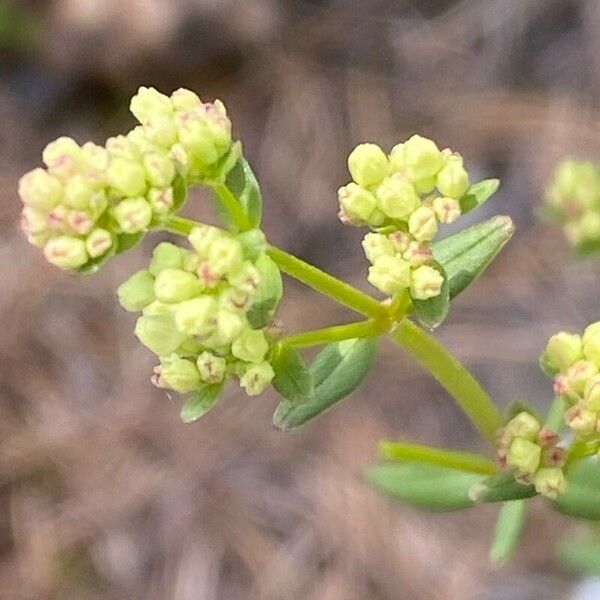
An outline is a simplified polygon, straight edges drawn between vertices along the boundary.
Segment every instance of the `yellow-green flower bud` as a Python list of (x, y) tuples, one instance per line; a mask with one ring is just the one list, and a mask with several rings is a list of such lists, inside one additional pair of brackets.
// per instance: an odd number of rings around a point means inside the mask
[(216, 318), (217, 322), (216, 335), (216, 342), (220, 345), (229, 344), (241, 334), (247, 326), (247, 320), (238, 312), (222, 308), (223, 309), (218, 310)]
[(211, 296), (202, 296), (182, 302), (178, 304), (175, 313), (175, 325), (179, 331), (188, 335), (207, 337), (211, 335), (215, 329), (216, 323), (217, 302), (215, 298)]
[(175, 119), (170, 115), (153, 115), (148, 121), (144, 127), (144, 132), (147, 139), (150, 143), (159, 145), (166, 149), (170, 147), (177, 142), (178, 134), (178, 130)]
[(226, 372), (226, 359), (205, 351), (198, 356), (196, 363), (201, 379), (206, 383), (211, 384), (218, 383), (223, 380)]
[(395, 256), (395, 248), (385, 235), (374, 233), (368, 233), (364, 238), (362, 244), (366, 257), (371, 263), (375, 263), (378, 258), (386, 255), (391, 256)]
[(103, 183), (104, 173), (108, 167), (110, 158), (108, 151), (103, 147), (87, 141), (81, 148), (81, 160), (85, 166), (87, 173), (97, 184)]
[(550, 499), (555, 499), (566, 490), (567, 484), (562, 469), (553, 467), (545, 467), (547, 468), (542, 468), (535, 474), (534, 481), (535, 488), (538, 493)]
[(583, 352), (586, 358), (594, 363), (598, 367), (600, 367), (600, 322), (597, 322), (590, 325), (585, 329), (582, 340), (583, 342)]
[(565, 421), (569, 427), (575, 431), (584, 434), (592, 433), (596, 429), (597, 417), (596, 413), (581, 407), (580, 405), (576, 405), (567, 410), (565, 414)]
[(416, 181), (426, 179), (436, 175), (444, 165), (442, 154), (436, 144), (430, 139), (418, 135), (414, 135), (404, 143), (404, 167), (411, 180)]
[(206, 260), (208, 257), (211, 246), (217, 241), (223, 238), (227, 234), (215, 227), (207, 225), (204, 226), (194, 227), (188, 237), (190, 243), (201, 259)]
[(187, 111), (197, 109), (201, 104), (201, 99), (193, 92), (184, 88), (180, 88), (171, 94), (171, 100), (174, 110), (179, 111)]
[(154, 88), (140, 87), (136, 95), (131, 99), (130, 106), (130, 110), (139, 122), (143, 124), (147, 123), (149, 119), (155, 115), (170, 115), (173, 111), (173, 106), (169, 97), (159, 92)]
[(251, 306), (253, 294), (238, 288), (228, 286), (219, 294), (219, 306), (231, 311), (239, 311), (246, 312)]
[(409, 180), (401, 173), (397, 173), (388, 177), (377, 187), (376, 194), (378, 205), (382, 212), (391, 218), (405, 220), (420, 206), (420, 201), (415, 189)]
[(160, 243), (154, 248), (151, 261), (149, 266), (149, 270), (152, 275), (156, 276), (162, 271), (166, 269), (183, 269), (184, 250), (174, 244), (167, 242)]
[(600, 375), (594, 375), (588, 382), (585, 389), (584, 397), (584, 401), (586, 408), (595, 412), (598, 413), (600, 412)]
[(89, 178), (81, 174), (77, 174), (67, 180), (64, 187), (63, 203), (68, 206), (75, 209), (88, 209), (90, 206), (90, 201), (92, 197), (97, 190), (96, 184)]
[(148, 203), (144, 198), (130, 198), (122, 201), (111, 210), (112, 215), (122, 231), (129, 234), (137, 233), (146, 230), (150, 224), (152, 217), (152, 209)]
[(377, 206), (377, 199), (372, 193), (355, 183), (350, 183), (338, 189), (338, 200), (344, 216), (349, 223), (358, 225), (363, 224), (374, 224), (372, 220), (379, 221)]
[(76, 141), (69, 137), (63, 136), (48, 144), (43, 151), (42, 156), (44, 163), (52, 174), (64, 179), (72, 175), (76, 172), (81, 156), (81, 150)]
[(444, 280), (440, 272), (430, 266), (424, 265), (414, 269), (411, 273), (410, 293), (412, 298), (420, 300), (424, 300), (440, 295)]
[(389, 256), (385, 255), (378, 258), (376, 262), (369, 268), (368, 281), (375, 287), (384, 293), (392, 295), (410, 286), (410, 263), (397, 256)]
[(380, 147), (372, 143), (363, 143), (355, 147), (348, 157), (348, 168), (353, 180), (361, 186), (365, 187), (377, 185), (387, 176), (390, 170), (390, 165), (387, 157)]
[(433, 253), (429, 243), (425, 242), (410, 241), (406, 249), (402, 254), (402, 257), (410, 263), (412, 267), (418, 267), (429, 263), (433, 261)]
[(184, 271), (196, 273), (200, 265), (201, 261), (200, 257), (196, 253), (192, 252), (187, 252), (183, 251), (183, 258), (182, 267)]
[(21, 213), (21, 227), (24, 233), (28, 236), (38, 234), (48, 230), (49, 226), (48, 220), (48, 216), (45, 212), (30, 205), (25, 205)]
[(412, 237), (409, 233), (401, 231), (397, 231), (392, 233), (388, 236), (389, 241), (391, 242), (396, 252), (402, 254), (407, 251), (411, 242), (414, 241)]
[(37, 209), (44, 210), (50, 210), (60, 201), (63, 191), (60, 181), (41, 168), (36, 168), (23, 175), (19, 181), (18, 193), (22, 201), (26, 204)]
[(551, 369), (560, 372), (564, 372), (577, 361), (583, 358), (582, 347), (582, 340), (580, 336), (576, 334), (571, 334), (563, 331), (552, 336), (549, 340), (545, 350), (544, 361)]
[(190, 360), (184, 358), (180, 358), (177, 354), (171, 354), (170, 356), (161, 358), (161, 364), (155, 368), (154, 373), (155, 377), (152, 378), (153, 383), (158, 387), (163, 388), (168, 388), (180, 393), (187, 393), (195, 390), (199, 388), (201, 384), (201, 378), (196, 364)]
[(136, 128), (126, 136), (120, 135), (109, 138), (106, 142), (106, 148), (109, 155), (109, 166), (112, 159), (122, 159), (127, 162), (140, 163), (142, 153), (139, 147), (133, 140), (138, 141), (141, 136), (140, 134), (140, 130)]
[(86, 235), (94, 228), (94, 221), (92, 218), (87, 212), (78, 210), (72, 210), (67, 213), (66, 221), (71, 230), (79, 235)]
[(138, 318), (135, 328), (135, 334), (142, 343), (153, 352), (160, 356), (168, 356), (177, 350), (181, 343), (185, 340), (186, 336), (175, 327), (173, 316), (166, 314), (161, 315), (145, 315)]
[(240, 386), (245, 390), (248, 395), (253, 396), (260, 394), (267, 388), (274, 376), (274, 371), (270, 364), (266, 362), (261, 362), (261, 363), (247, 366), (240, 378)]
[(146, 190), (145, 170), (142, 165), (137, 162), (123, 158), (113, 158), (111, 161), (106, 173), (108, 183), (119, 193), (126, 197), (133, 197), (143, 195)]
[(102, 228), (96, 228), (91, 231), (87, 237), (85, 243), (87, 252), (91, 258), (96, 258), (105, 254), (112, 246), (113, 242), (113, 238), (110, 232)]
[(141, 310), (144, 316), (159, 316), (166, 315), (174, 317), (176, 311), (179, 305), (175, 304), (166, 304), (156, 300)]
[(74, 237), (64, 235), (49, 240), (44, 247), (43, 253), (47, 261), (58, 267), (66, 270), (75, 269), (86, 263), (89, 259), (84, 241)]
[(155, 300), (154, 291), (154, 276), (147, 270), (140, 270), (133, 275), (118, 287), (117, 292), (119, 302), (123, 308), (129, 311), (140, 311)]
[(533, 441), (540, 431), (541, 427), (539, 422), (534, 416), (527, 412), (523, 411), (510, 420), (505, 427), (504, 430), (509, 439), (520, 438), (526, 439)]
[(454, 222), (461, 214), (460, 202), (457, 199), (445, 197), (438, 197), (433, 200), (432, 205), (438, 219), (442, 223), (449, 224)]
[(417, 241), (429, 241), (433, 239), (437, 233), (438, 229), (438, 224), (434, 210), (432, 208), (425, 206), (421, 206), (412, 213), (408, 221), (409, 231)]
[(511, 444), (507, 456), (507, 465), (517, 470), (519, 474), (524, 475), (534, 474), (539, 465), (541, 456), (541, 447), (529, 440), (521, 438), (515, 438)]
[(168, 268), (162, 270), (157, 274), (154, 285), (154, 291), (157, 299), (162, 302), (167, 303), (178, 303), (192, 298), (197, 295), (202, 291), (202, 287), (196, 276), (180, 269)]
[(246, 362), (259, 363), (264, 359), (269, 347), (268, 343), (262, 330), (258, 330), (246, 329), (237, 339), (233, 341), (231, 349), (233, 355), (238, 358)]
[(590, 361), (584, 360), (579, 360), (570, 367), (566, 373), (570, 388), (579, 395), (583, 395), (584, 392), (589, 380), (597, 374), (598, 374), (598, 367)]
[(238, 290), (250, 297), (255, 293), (260, 283), (260, 273), (251, 261), (244, 261), (239, 267), (230, 273), (227, 277), (229, 284), (236, 290)]
[(390, 167), (392, 172), (397, 172), (405, 170), (405, 143), (399, 143), (393, 147), (390, 153), (389, 158)]
[(212, 271), (220, 276), (224, 276), (230, 273), (241, 267), (243, 259), (243, 249), (241, 244), (237, 239), (227, 236), (225, 236), (213, 243), (209, 249), (207, 262), (208, 262)]
[(470, 185), (469, 177), (467, 172), (462, 165), (455, 161), (449, 161), (437, 175), (437, 187), (441, 194), (448, 197), (457, 199), (463, 196), (468, 189)]
[(157, 214), (164, 214), (169, 212), (174, 207), (174, 196), (172, 187), (166, 187), (168, 188), (160, 189), (154, 188), (149, 191), (147, 198), (153, 212)]
[(414, 188), (417, 194), (428, 194), (432, 192), (436, 186), (437, 180), (436, 175), (431, 177), (415, 181), (413, 183)]
[(175, 177), (175, 167), (173, 161), (166, 155), (159, 152), (149, 152), (144, 156), (143, 161), (146, 177), (151, 184), (156, 187), (161, 188), (169, 186)]

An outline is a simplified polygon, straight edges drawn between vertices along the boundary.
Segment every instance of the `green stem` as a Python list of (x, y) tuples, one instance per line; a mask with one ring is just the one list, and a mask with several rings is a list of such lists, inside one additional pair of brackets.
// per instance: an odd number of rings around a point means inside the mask
[(252, 228), (248, 215), (238, 200), (226, 185), (222, 183), (216, 183), (211, 186), (213, 190), (218, 197), (240, 231), (246, 231)]
[(162, 229), (175, 234), (186, 236), (190, 234), (195, 227), (203, 226), (203, 223), (183, 217), (171, 215), (160, 225), (160, 229)]
[(564, 401), (560, 396), (556, 396), (547, 414), (545, 422), (545, 426), (549, 429), (555, 432), (560, 433), (565, 424), (564, 419), (565, 405)]
[(283, 272), (325, 295), (367, 317), (387, 320), (389, 314), (387, 308), (377, 300), (310, 264), (274, 246), (270, 246), (267, 251), (271, 258)]
[(482, 434), (495, 446), (496, 442), (496, 431), (503, 426), (503, 418), (489, 396), (467, 369), (439, 342), (409, 320), (405, 319), (394, 327), (390, 334), (392, 338), (422, 364), (454, 398)]
[(303, 332), (282, 338), (279, 343), (286, 346), (292, 346), (298, 348), (306, 347), (351, 339), (370, 337), (383, 333), (381, 325), (378, 321), (372, 320), (368, 320), (360, 322), (352, 323), (313, 330)]
[(493, 475), (498, 473), (498, 468), (492, 461), (481, 455), (457, 451), (451, 451), (418, 444), (412, 444), (400, 442), (382, 441), (379, 447), (381, 456), (385, 458), (403, 460), (417, 461), (484, 475)]

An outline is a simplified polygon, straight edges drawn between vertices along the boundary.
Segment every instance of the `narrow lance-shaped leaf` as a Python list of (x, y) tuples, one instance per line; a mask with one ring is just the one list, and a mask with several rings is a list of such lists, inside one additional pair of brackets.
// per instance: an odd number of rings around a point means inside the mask
[(444, 267), (449, 283), (449, 294), (451, 299), (455, 297), (460, 293), (482, 273), (512, 236), (514, 232), (514, 225), (509, 216), (497, 216), (434, 243), (432, 247), (435, 259)]
[(422, 326), (431, 329), (440, 325), (444, 320), (448, 314), (450, 301), (450, 287), (447, 275), (443, 267), (438, 262), (432, 265), (444, 278), (440, 294), (434, 297), (424, 300), (413, 299), (414, 315)]
[(516, 481), (512, 472), (507, 471), (491, 477), (474, 485), (469, 492), (470, 499), (477, 503), (501, 502), (529, 498), (537, 494), (533, 485), (525, 485)]
[(490, 553), (490, 557), (493, 563), (498, 564), (504, 563), (511, 555), (515, 549), (521, 533), (525, 519), (526, 504), (525, 500), (508, 501), (503, 504), (499, 514), (495, 530), (494, 538)]
[(255, 265), (259, 273), (260, 282), (253, 299), (253, 303), (248, 312), (247, 317), (249, 322), (253, 328), (258, 328), (263, 327), (271, 320), (280, 301), (283, 293), (283, 286), (281, 274), (278, 267), (270, 257), (263, 255), (257, 259)]
[(480, 206), (488, 200), (497, 190), (500, 184), (499, 179), (487, 179), (473, 184), (460, 200), (461, 212), (464, 214)]
[(370, 369), (375, 353), (377, 342), (376, 338), (363, 338), (346, 340), (326, 345), (313, 362), (310, 367), (314, 388), (312, 396), (305, 402), (301, 404), (295, 404), (287, 400), (280, 403), (273, 417), (274, 423), (280, 430), (289, 430), (301, 425), (325, 411), (338, 401), (347, 396), (359, 386)]
[(255, 228), (259, 227), (262, 219), (262, 196), (258, 182), (249, 164), (244, 157), (240, 157), (233, 168), (229, 172), (226, 179), (226, 183), (231, 191), (241, 204), (249, 218), (251, 226)]
[(285, 398), (293, 403), (301, 403), (307, 401), (313, 393), (313, 379), (312, 374), (303, 359), (299, 352), (295, 347), (285, 347), (277, 349), (271, 361), (275, 376), (272, 382), (274, 388)]
[(600, 464), (595, 456), (578, 461), (569, 468), (567, 474), (567, 486), (566, 491), (559, 495), (553, 502), (554, 508), (560, 512), (588, 520), (600, 520)]
[(186, 402), (182, 408), (180, 415), (182, 420), (186, 423), (190, 423), (205, 415), (216, 403), (223, 388), (223, 383), (209, 385), (205, 385), (193, 394)]
[(367, 481), (393, 498), (412, 506), (423, 509), (434, 511), (450, 511), (462, 509), (472, 506), (473, 502), (469, 496), (469, 491), (472, 487), (483, 479), (482, 475), (475, 474), (436, 465), (411, 462), (398, 463), (386, 462), (371, 466), (365, 473)]

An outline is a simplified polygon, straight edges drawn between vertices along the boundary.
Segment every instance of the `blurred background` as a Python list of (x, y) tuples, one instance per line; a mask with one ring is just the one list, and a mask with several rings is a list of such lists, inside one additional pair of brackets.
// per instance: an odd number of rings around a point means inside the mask
[[(207, 99), (222, 98), (261, 182), (266, 203), (265, 229), (272, 241), (366, 290), (366, 263), (359, 244), (362, 232), (338, 223), (336, 189), (348, 180), (344, 158), (358, 141), (375, 141), (387, 148), (417, 131), (462, 152), (475, 179), (500, 176), (503, 188), (483, 209), (461, 220), (460, 227), (493, 214), (509, 213), (517, 223), (517, 235), (482, 279), (457, 300), (438, 336), (479, 376), (501, 406), (521, 396), (544, 408), (551, 401), (551, 385), (536, 364), (547, 337), (560, 328), (579, 330), (598, 317), (599, 264), (572, 261), (560, 230), (537, 221), (534, 212), (555, 163), (566, 155), (600, 159), (600, 3), (595, 0), (83, 0), (0, 0), (0, 360), (0, 597), (10, 599), (208, 599), (535, 599), (584, 598), (582, 579), (556, 560), (555, 543), (579, 526), (539, 506), (530, 519), (513, 564), (493, 569), (486, 558), (498, 507), (488, 506), (450, 515), (427, 515), (396, 505), (364, 485), (360, 470), (376, 459), (378, 439), (388, 437), (485, 451), (470, 425), (443, 390), (397, 348), (384, 341), (369, 381), (343, 404), (295, 434), (281, 435), (271, 425), (275, 393), (252, 399), (232, 391), (206, 418), (191, 426), (179, 422), (179, 402), (148, 384), (154, 358), (133, 337), (134, 318), (115, 302), (115, 286), (145, 263), (158, 236), (112, 262), (97, 275), (75, 279), (49, 266), (20, 233), (16, 183), (20, 174), (39, 164), (42, 147), (60, 134), (98, 142), (133, 126), (127, 102), (139, 85), (154, 85), (166, 93), (185, 85)], [(346, 321), (353, 315), (289, 281), (281, 314), (288, 332)], [(203, 197), (188, 202), (188, 215), (205, 215)]]

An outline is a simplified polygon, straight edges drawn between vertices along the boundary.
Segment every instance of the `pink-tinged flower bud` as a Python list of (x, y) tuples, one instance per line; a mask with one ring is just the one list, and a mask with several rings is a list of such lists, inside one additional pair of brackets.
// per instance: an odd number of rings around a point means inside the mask
[(553, 388), (555, 395), (560, 396), (566, 401), (572, 404), (580, 400), (580, 395), (576, 391), (572, 389), (571, 384), (569, 378), (566, 374), (560, 375), (555, 376)]
[(126, 197), (133, 197), (143, 195), (146, 190), (145, 171), (140, 163), (121, 158), (114, 158), (111, 161), (106, 173), (108, 183), (119, 193)]
[(110, 211), (122, 231), (129, 234), (138, 233), (147, 229), (152, 219), (152, 210), (147, 201), (143, 198), (130, 198), (122, 201)]
[(50, 210), (60, 201), (63, 191), (60, 181), (41, 168), (36, 168), (22, 176), (19, 181), (18, 192), (21, 199), (24, 203), (34, 208), (41, 210)]
[(169, 186), (175, 177), (175, 167), (173, 162), (167, 155), (157, 152), (149, 152), (144, 157), (143, 161), (147, 179), (153, 186), (161, 188)]
[(383, 213), (393, 219), (407, 220), (412, 213), (420, 206), (420, 201), (415, 189), (409, 180), (401, 173), (397, 173), (388, 177), (377, 187), (376, 194), (378, 206)]
[(435, 213), (433, 209), (425, 206), (421, 206), (411, 214), (408, 222), (410, 235), (411, 233), (417, 241), (429, 241), (433, 239), (437, 233), (438, 229), (438, 225)]
[(231, 349), (233, 355), (237, 358), (246, 362), (259, 363), (263, 360), (269, 348), (268, 343), (262, 330), (245, 329), (237, 339), (233, 341)]
[(455, 161), (448, 161), (445, 167), (437, 174), (437, 187), (441, 194), (448, 197), (457, 199), (463, 196), (469, 188), (470, 183), (468, 174), (462, 165)]
[(569, 388), (580, 396), (584, 394), (586, 386), (591, 378), (598, 374), (598, 367), (590, 361), (586, 360), (580, 360), (576, 362), (568, 369), (566, 374), (569, 381)]
[(53, 230), (58, 231), (67, 231), (69, 227), (67, 219), (68, 219), (69, 211), (66, 206), (62, 205), (58, 205), (51, 210), (48, 214), (48, 227)]
[(438, 219), (442, 223), (449, 224), (454, 222), (461, 214), (460, 204), (457, 199), (445, 197), (438, 197), (433, 200), (432, 205)]
[(537, 442), (542, 446), (554, 446), (560, 441), (560, 437), (558, 433), (544, 426), (537, 435)]
[(600, 375), (594, 375), (588, 382), (585, 389), (584, 398), (584, 402), (587, 409), (599, 413), (600, 411)]
[(25, 235), (29, 236), (41, 233), (47, 231), (49, 227), (47, 214), (43, 211), (35, 208), (29, 205), (25, 205), (22, 210), (21, 215), (21, 228)]
[(198, 357), (196, 363), (201, 378), (205, 383), (212, 384), (218, 383), (222, 381), (226, 372), (226, 359), (209, 352), (204, 351)]
[(158, 272), (154, 285), (154, 292), (157, 299), (164, 303), (178, 303), (187, 300), (196, 296), (202, 291), (202, 287), (197, 278), (194, 274), (186, 272), (180, 269), (167, 268)]
[(234, 272), (241, 267), (243, 259), (243, 249), (241, 244), (238, 240), (228, 236), (226, 236), (215, 241), (210, 247), (208, 251), (208, 263), (212, 271), (222, 277)]
[(393, 246), (396, 253), (403, 254), (408, 248), (411, 241), (414, 241), (412, 237), (409, 233), (401, 231), (396, 231), (388, 236), (389, 240)]
[(442, 154), (436, 144), (430, 139), (418, 135), (414, 135), (404, 143), (404, 168), (409, 176), (414, 181), (422, 180), (436, 175), (444, 165)]
[(106, 149), (109, 155), (109, 168), (111, 160), (118, 159), (130, 162), (138, 163), (141, 159), (141, 152), (136, 143), (134, 143), (130, 137), (134, 139), (139, 138), (138, 129), (133, 129), (134, 135), (131, 131), (127, 136), (121, 135), (109, 138), (106, 142)]
[(395, 248), (385, 235), (371, 232), (371, 233), (366, 234), (363, 240), (362, 245), (366, 257), (369, 262), (374, 263), (379, 257), (387, 255), (390, 256), (395, 256)]
[(172, 187), (168, 187), (163, 189), (151, 189), (147, 197), (149, 203), (154, 213), (159, 214), (165, 214), (172, 210), (174, 203), (174, 196)]
[(575, 334), (570, 334), (563, 331), (551, 337), (549, 340), (545, 350), (545, 361), (552, 369), (563, 373), (577, 361), (583, 358), (582, 345), (582, 340), (580, 336)]
[(543, 459), (542, 461), (545, 466), (557, 467), (562, 468), (566, 461), (566, 449), (558, 446), (547, 448), (543, 451)]
[(541, 448), (536, 444), (529, 440), (521, 438), (515, 438), (511, 444), (507, 456), (507, 462), (508, 466), (515, 469), (521, 475), (529, 475), (535, 473), (539, 465), (541, 456)]
[(349, 224), (374, 224), (372, 219), (379, 221), (377, 205), (377, 199), (372, 193), (355, 183), (350, 183), (338, 189), (338, 198), (340, 206), (344, 216), (349, 220)]
[(562, 470), (559, 468), (548, 467), (539, 469), (534, 478), (534, 483), (536, 491), (540, 494), (551, 499), (555, 499), (566, 490), (567, 484)]
[(76, 141), (69, 137), (63, 136), (48, 144), (43, 151), (42, 157), (44, 163), (52, 174), (62, 179), (65, 179), (73, 175), (77, 172), (82, 156), (82, 151)]
[(412, 267), (418, 267), (433, 262), (433, 253), (430, 245), (426, 242), (411, 241), (403, 254), (402, 257), (410, 263)]
[(431, 266), (424, 265), (412, 270), (411, 277), (410, 293), (412, 298), (419, 300), (426, 300), (430, 298), (438, 296), (441, 292), (444, 281), (443, 277), (439, 271)]
[(596, 429), (597, 414), (592, 411), (585, 409), (578, 405), (572, 407), (565, 412), (565, 421), (570, 428), (580, 433), (591, 433)]
[(188, 335), (207, 337), (212, 334), (216, 326), (217, 303), (214, 297), (210, 296), (201, 296), (196, 298), (182, 302), (178, 304), (175, 313), (175, 325), (179, 331)]
[(87, 141), (81, 148), (81, 156), (82, 162), (86, 169), (88, 176), (97, 184), (103, 183), (105, 178), (104, 174), (109, 165), (110, 157), (108, 151), (103, 147)]
[(212, 226), (205, 225), (203, 226), (195, 227), (188, 236), (188, 240), (200, 258), (204, 260), (208, 259), (209, 251), (213, 244), (217, 241), (223, 238), (226, 234), (221, 230)]
[(171, 389), (179, 393), (189, 393), (199, 388), (201, 384), (201, 378), (196, 364), (190, 360), (178, 356), (174, 353), (169, 356), (161, 358), (161, 364), (154, 369), (154, 375), (151, 380), (153, 384), (160, 388), (166, 388)]
[(169, 97), (159, 92), (154, 88), (140, 87), (136, 95), (131, 100), (130, 107), (130, 111), (140, 123), (145, 124), (155, 115), (170, 115), (173, 111), (173, 106)]
[(353, 180), (359, 185), (365, 187), (377, 185), (387, 176), (390, 170), (390, 165), (387, 157), (380, 147), (372, 143), (363, 143), (354, 148), (348, 158), (348, 168)]
[(191, 154), (182, 144), (178, 143), (173, 145), (170, 151), (170, 156), (173, 160), (181, 172), (186, 173), (189, 171), (191, 164)]
[(586, 358), (594, 363), (598, 367), (600, 367), (600, 322), (597, 322), (590, 325), (585, 329), (582, 340), (583, 340), (583, 351)]
[(110, 232), (102, 228), (96, 228), (86, 237), (86, 249), (91, 258), (95, 258), (103, 255), (113, 246), (113, 238)]
[(180, 88), (171, 94), (171, 100), (174, 110), (179, 111), (187, 111), (199, 108), (202, 103), (199, 97), (193, 92), (184, 88)]
[(532, 441), (534, 440), (540, 431), (541, 427), (537, 419), (532, 415), (526, 411), (522, 411), (508, 422), (505, 428), (506, 433), (513, 439), (518, 437)]
[(239, 267), (230, 273), (227, 277), (228, 282), (234, 289), (243, 293), (248, 297), (252, 297), (260, 284), (260, 273), (251, 261), (244, 261)]
[(229, 310), (245, 312), (249, 309), (252, 303), (252, 294), (233, 287), (228, 287), (219, 294), (219, 305), (224, 308)]
[(155, 301), (154, 288), (154, 278), (148, 270), (142, 270), (135, 273), (119, 286), (117, 290), (118, 300), (122, 307), (129, 311), (140, 311)]
[(67, 270), (75, 269), (81, 266), (89, 260), (84, 241), (74, 237), (64, 235), (49, 240), (44, 247), (43, 253), (47, 261), (60, 268)]
[(389, 256), (385, 255), (378, 258), (376, 262), (369, 268), (368, 281), (375, 287), (386, 294), (392, 295), (410, 286), (410, 279), (411, 273), (410, 264), (403, 259), (397, 256)]
[(94, 221), (88, 213), (82, 210), (74, 210), (68, 212), (67, 219), (67, 223), (72, 230), (79, 235), (86, 235), (92, 230), (95, 224)]
[(253, 396), (260, 394), (267, 388), (274, 376), (274, 371), (270, 364), (266, 362), (262, 362), (258, 364), (249, 365), (244, 371), (240, 378), (240, 385), (245, 390), (248, 395)]
[(184, 251), (185, 250), (174, 244), (167, 242), (160, 243), (154, 248), (149, 268), (150, 273), (155, 276), (166, 269), (175, 269), (179, 270), (183, 268)]

